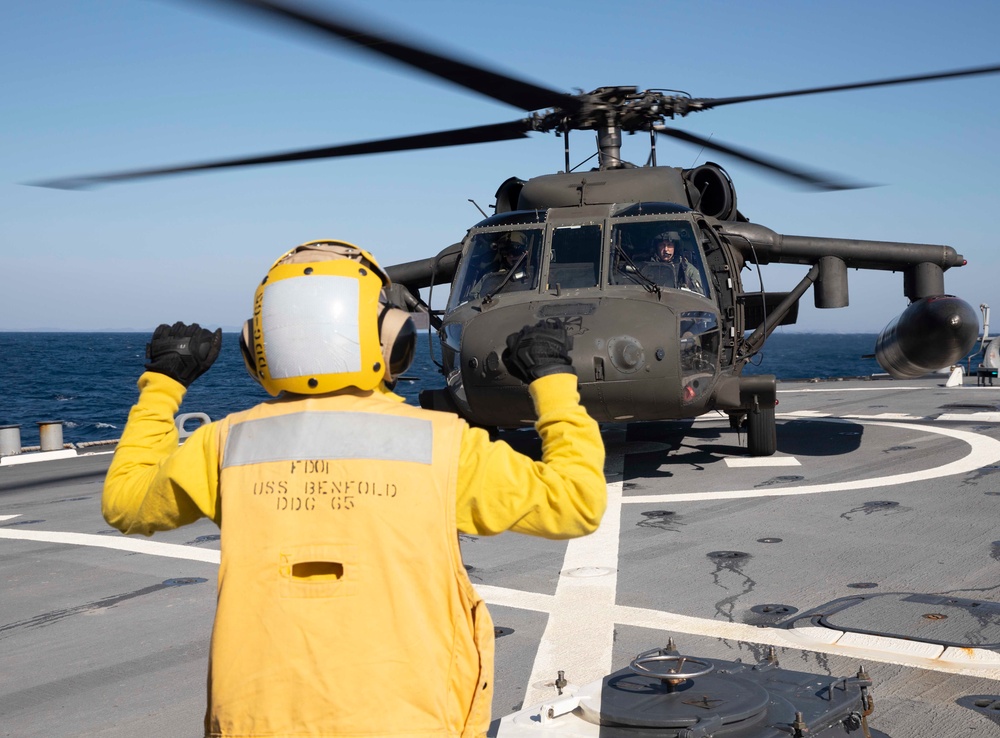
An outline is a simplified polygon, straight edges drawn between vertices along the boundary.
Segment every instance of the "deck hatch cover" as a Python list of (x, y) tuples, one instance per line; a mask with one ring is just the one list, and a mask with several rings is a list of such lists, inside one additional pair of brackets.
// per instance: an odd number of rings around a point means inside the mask
[(1000, 604), (980, 599), (961, 598), (944, 595), (904, 593), (884, 593), (843, 598), (797, 616), (794, 622), (803, 625), (807, 619), (814, 624), (841, 631), (889, 637), (962, 648), (1000, 649)]

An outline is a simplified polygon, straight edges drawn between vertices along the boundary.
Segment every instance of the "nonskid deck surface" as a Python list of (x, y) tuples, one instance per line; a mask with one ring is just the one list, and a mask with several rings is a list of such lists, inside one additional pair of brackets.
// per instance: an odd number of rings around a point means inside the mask
[[(1000, 736), (1000, 418), (1000, 386), (945, 388), (943, 377), (906, 382), (874, 381), (779, 383), (778, 454), (764, 459), (748, 458), (725, 417), (606, 427), (609, 507), (600, 531), (584, 539), (556, 543), (507, 533), (493, 538), (461, 536), (468, 573), (489, 603), (497, 629), (493, 734), (513, 729), (499, 718), (553, 697), (558, 670), (573, 684), (584, 684), (625, 666), (636, 654), (675, 640), (681, 653), (755, 663), (774, 645), (782, 667), (822, 675), (851, 676), (863, 665), (874, 680), (873, 736)], [(5, 584), (0, 614), (0, 724), (9, 736), (97, 735), (194, 736), (201, 733), (206, 662), (218, 557), (218, 530), (208, 521), (148, 539), (124, 538), (100, 518), (99, 497), (108, 455), (0, 467), (0, 566)], [(513, 445), (536, 452), (533, 433), (504, 434)]]

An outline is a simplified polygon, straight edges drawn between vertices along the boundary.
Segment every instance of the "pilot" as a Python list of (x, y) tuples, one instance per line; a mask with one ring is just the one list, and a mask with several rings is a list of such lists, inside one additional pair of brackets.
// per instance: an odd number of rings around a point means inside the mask
[(388, 307), (381, 297), (390, 280), (370, 253), (342, 241), (314, 241), (291, 250), (276, 261), (256, 291), (253, 317), (245, 326), (239, 343), (248, 371), (275, 399), (199, 427), (181, 446), (173, 419), (189, 386), (215, 362), (223, 336), (194, 324), (159, 325), (151, 337), (138, 395), (107, 474), (102, 501), (104, 519), (123, 533), (148, 535), (209, 518), (221, 527), (221, 551), (215, 623), (211, 643), (205, 733), (212, 736), (340, 735), (479, 736), (489, 728), (493, 682), (493, 624), (464, 569), (456, 531), (489, 536), (508, 530), (555, 540), (593, 533), (605, 510), (604, 449), (597, 425), (580, 404), (566, 328), (552, 319), (509, 335), (503, 361), (511, 375), (527, 383), (537, 414), (543, 461), (532, 460), (452, 414), (410, 407), (389, 388), (412, 360), (415, 335), (408, 313)]
[[(705, 294), (700, 275), (697, 268), (683, 255), (675, 260), (675, 256), (681, 244), (680, 234), (676, 231), (664, 231), (653, 237), (651, 261), (654, 264), (666, 264), (671, 265), (674, 276), (675, 284), (666, 286), (684, 287), (700, 294)], [(661, 270), (651, 269), (649, 271), (651, 276)]]
[[(531, 288), (534, 277), (534, 268), (523, 257), (528, 249), (528, 239), (525, 233), (516, 231), (502, 234), (494, 245), (496, 252), (493, 269), (482, 276), (470, 290), (469, 297), (474, 298), (484, 297), (498, 289), (506, 279), (505, 289), (520, 290)], [(507, 279), (509, 272), (516, 267), (517, 271)]]

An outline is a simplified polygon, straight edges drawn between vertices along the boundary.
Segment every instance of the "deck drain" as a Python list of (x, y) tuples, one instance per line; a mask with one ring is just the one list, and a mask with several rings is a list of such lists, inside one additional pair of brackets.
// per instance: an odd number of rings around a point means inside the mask
[(217, 541), (221, 539), (221, 535), (217, 534), (210, 534), (196, 537), (193, 541), (189, 542), (188, 546), (189, 545), (198, 544), (208, 542), (212, 542)]
[(782, 476), (777, 476), (755, 485), (756, 488), (771, 486), (778, 484), (797, 482), (801, 481), (805, 478), (800, 475), (780, 475)]
[(783, 539), (775, 537), (766, 537), (764, 538), (757, 539), (757, 542), (762, 543), (780, 543)]
[(942, 620), (947, 618), (948, 616), (944, 614), (938, 613), (927, 613), (922, 616), (923, 618), (931, 620)]
[(895, 512), (907, 512), (909, 508), (902, 507), (899, 502), (893, 501), (882, 500), (878, 501), (868, 501), (841, 514), (840, 518), (851, 521), (854, 514), (862, 513), (865, 515), (869, 515), (880, 512), (887, 514), (891, 514)]
[(497, 638), (512, 634), (515, 631), (511, 628), (499, 626), (494, 626), (494, 637)]
[(869, 582), (859, 582), (855, 583), (851, 583), (846, 585), (848, 588), (863, 589), (868, 589), (875, 588), (879, 586), (877, 583)]
[(181, 577), (179, 578), (173, 578), (164, 580), (162, 584), (167, 587), (175, 587), (206, 582), (207, 579), (199, 577)]
[(707, 554), (707, 558), (720, 559), (741, 559), (750, 557), (749, 553), (738, 551), (715, 551)]
[(646, 511), (639, 513), (646, 517), (653, 517), (664, 518), (676, 515), (676, 513), (672, 511), (662, 510), (655, 510), (651, 511)]
[(751, 607), (751, 611), (758, 614), (769, 615), (773, 617), (797, 613), (798, 609), (790, 606), (779, 604), (764, 604)]
[(973, 705), (978, 708), (996, 711), (1000, 711), (1000, 698), (995, 698), (986, 697), (974, 700)]
[(995, 560), (1000, 561), (1000, 541), (994, 541), (991, 545), (991, 549), (990, 554), (991, 558)]

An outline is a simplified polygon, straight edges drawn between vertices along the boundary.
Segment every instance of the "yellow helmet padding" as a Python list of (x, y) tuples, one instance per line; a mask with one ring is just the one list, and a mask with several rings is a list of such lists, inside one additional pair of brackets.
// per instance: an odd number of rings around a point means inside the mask
[(295, 247), (286, 252), (271, 265), (271, 269), (283, 263), (302, 263), (332, 259), (349, 259), (372, 267), (382, 280), (385, 287), (392, 283), (388, 275), (370, 252), (349, 242), (333, 239), (319, 239), (306, 242)]
[[(378, 331), (379, 295), (388, 278), (371, 255), (346, 242), (316, 241), (297, 247), (277, 260), (255, 293), (250, 345), (255, 363), (255, 377), (271, 395), (285, 391), (301, 394), (321, 394), (352, 386), (365, 390), (375, 389), (386, 373)], [(334, 247), (338, 254), (322, 253), (327, 245)]]

